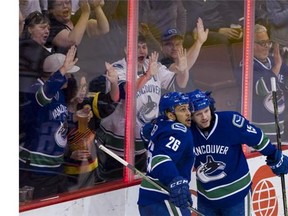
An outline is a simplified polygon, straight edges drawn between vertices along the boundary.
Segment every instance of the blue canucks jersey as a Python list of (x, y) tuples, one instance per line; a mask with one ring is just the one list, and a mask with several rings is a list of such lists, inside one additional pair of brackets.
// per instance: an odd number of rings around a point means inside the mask
[(223, 112), (216, 112), (214, 124), (210, 132), (202, 131), (193, 123), (191, 127), (195, 145), (194, 150), (195, 157), (196, 179), (198, 195), (198, 200), (206, 203), (212, 206), (222, 207), (242, 201), (249, 191), (251, 187), (251, 178), (248, 165), (242, 148), (242, 144), (246, 144), (254, 148), (264, 155), (268, 155), (273, 154), (275, 150), (275, 146), (271, 144), (269, 138), (258, 128), (253, 125), (239, 113), (230, 111)]
[[(154, 126), (151, 132), (151, 138), (148, 147), (147, 172), (147, 176), (165, 187), (168, 186), (174, 177), (181, 176), (185, 178), (189, 181), (191, 180), (191, 170), (194, 162), (193, 147), (193, 142), (191, 130), (182, 124), (174, 121), (160, 119)], [(164, 193), (144, 179), (143, 179), (140, 187), (138, 205), (147, 205), (155, 203), (170, 199), (168, 195)]]
[(287, 85), (288, 73), (288, 68), (286, 64), (282, 64), (280, 71), (278, 75), (275, 74), (272, 69), (275, 64), (273, 57), (267, 57), (267, 65), (265, 65), (261, 62), (255, 58), (253, 64), (253, 95), (252, 114), (251, 121), (255, 126), (259, 127), (263, 130), (266, 135), (268, 135), (272, 142), (276, 142), (276, 135), (275, 124), (274, 109), (272, 97), (271, 81), (271, 77), (275, 77), (276, 81), (278, 110), (279, 118), (280, 133), (283, 135), (284, 131), (284, 116), (286, 108), (285, 107), (285, 97), (287, 97), (287, 91), (288, 83)]
[(31, 86), (30, 93), (27, 95), (29, 106), (27, 106), (27, 117), (30, 118), (29, 125), (27, 125), (25, 129), (26, 137), (24, 144), (20, 145), (20, 151), (19, 155), (20, 163), (20, 169), (25, 169), (36, 172), (55, 173), (62, 173), (63, 169), (64, 149), (67, 143), (67, 134), (68, 126), (67, 122), (68, 118), (68, 112), (64, 95), (61, 88), (67, 81), (66, 77), (62, 75), (58, 70), (45, 82), (39, 81), (39, 82)]

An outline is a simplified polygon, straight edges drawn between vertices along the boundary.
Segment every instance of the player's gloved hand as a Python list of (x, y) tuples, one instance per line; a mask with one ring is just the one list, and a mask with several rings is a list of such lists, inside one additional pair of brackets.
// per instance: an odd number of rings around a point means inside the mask
[(288, 157), (282, 154), (282, 151), (278, 150), (276, 150), (274, 154), (267, 156), (267, 158), (266, 160), (268, 167), (269, 165), (275, 175), (287, 174), (288, 172)]
[(176, 206), (182, 208), (186, 208), (190, 205), (191, 207), (193, 203), (192, 201), (191, 194), (189, 190), (189, 184), (188, 180), (182, 177), (183, 176), (178, 176), (173, 179), (169, 185), (170, 193), (170, 202), (174, 204)]
[(146, 123), (142, 128), (141, 126), (140, 132), (140, 136), (142, 140), (144, 143), (146, 149), (148, 149), (148, 145), (150, 141), (151, 136), (151, 132), (154, 126), (154, 124), (150, 122), (148, 123)]
[(140, 136), (142, 140), (144, 143), (146, 149), (148, 149), (148, 145), (150, 141), (151, 135), (152, 129), (153, 131), (154, 126), (159, 120), (159, 118), (154, 118), (156, 119), (151, 120), (151, 122), (146, 123), (142, 128), (141, 126), (140, 132)]

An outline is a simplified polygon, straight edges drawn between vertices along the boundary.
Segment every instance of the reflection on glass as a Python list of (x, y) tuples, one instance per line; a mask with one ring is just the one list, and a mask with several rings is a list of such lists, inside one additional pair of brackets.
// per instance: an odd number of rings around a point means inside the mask
[[(53, 27), (56, 14), (50, 22), (49, 34), (38, 33), (50, 43), (45, 43), (40, 47), (43, 54), (36, 55), (36, 59), (41, 56), (51, 55), (50, 51), (66, 53), (71, 44), (76, 42), (79, 72), (71, 75), (68, 84), (72, 91), (63, 91), (66, 102), (66, 108), (61, 106), (57, 111), (42, 115), (41, 118), (33, 119), (37, 114), (29, 108), (32, 97), (27, 89), (34, 83), (39, 75), (35, 72), (33, 80), (28, 79), (27, 71), (20, 69), (21, 100), (20, 107), (20, 159), (26, 158), (25, 165), (20, 172), (20, 179), (26, 179), (27, 171), (31, 171), (30, 166), (37, 164), (37, 170), (43, 170), (43, 164), (49, 161), (48, 165), (58, 170), (52, 179), (50, 170), (44, 173), (50, 178), (49, 182), (54, 184), (63, 176), (67, 177), (60, 183), (64, 191), (74, 191), (84, 187), (90, 187), (100, 183), (122, 178), (124, 167), (96, 147), (100, 144), (104, 144), (120, 156), (124, 155), (125, 96), (127, 39), (127, 1), (108, 0), (100, 1), (99, 5), (79, 6), (78, 10), (72, 16), (72, 8), (76, 8), (74, 0), (68, 5), (68, 1), (56, 0), (57, 11), (68, 6), (70, 14), (68, 24), (61, 25), (61, 30), (67, 33), (69, 40), (65, 39), (65, 43), (58, 37), (53, 40), (57, 32)], [(146, 151), (140, 136), (140, 127), (158, 115), (159, 98), (164, 92), (175, 90), (189, 92), (198, 88), (204, 91), (212, 91), (212, 95), (217, 102), (215, 105), (217, 110), (233, 110), (240, 111), (241, 91), (241, 68), (243, 37), (243, 1), (148, 1), (140, 1), (139, 8), (139, 35), (137, 60), (138, 64), (137, 79), (135, 138), (135, 166), (142, 171), (146, 171)], [(41, 133), (42, 139), (34, 142), (41, 142), (41, 147), (36, 145), (32, 148), (32, 144), (26, 130), (33, 121), (42, 121), (44, 116), (50, 121), (55, 116), (63, 122), (57, 133), (63, 142), (51, 144), (54, 138), (54, 121), (49, 124), (45, 124), (40, 132), (35, 129), (34, 133)], [(113, 87), (104, 75), (107, 69), (105, 62), (110, 63), (117, 72), (121, 99), (117, 104), (108, 93)], [(90, 105), (93, 116), (88, 123), (89, 129), (83, 132), (75, 130), (77, 126), (75, 117), (71, 114), (86, 105)], [(109, 31), (105, 28), (101, 33), (99, 26), (95, 28), (93, 19), (98, 21), (107, 19), (109, 26)], [(79, 29), (78, 21), (89, 13), (91, 20)], [(79, 97), (82, 84), (81, 77), (86, 79), (86, 92), (85, 97)], [(28, 43), (26, 39), (23, 44), (35, 53), (39, 53), (34, 48), (34, 42)], [(51, 99), (55, 100), (59, 97), (52, 94), (47, 97), (41, 98), (48, 104)], [(29, 65), (36, 65), (36, 71), (43, 71), (41, 61)], [(180, 80), (178, 74), (189, 74), (188, 80)], [(51, 194), (42, 192), (41, 198), (48, 197), (61, 191), (56, 191)], [(67, 146), (63, 145), (65, 132), (69, 134)], [(21, 182), (20, 187), (31, 185), (29, 180)], [(76, 28), (78, 37), (71, 39)], [(164, 40), (163, 35), (174, 28)], [(47, 157), (48, 153), (55, 152), (54, 157)], [(206, 29), (210, 29), (208, 35), (205, 34)], [(97, 109), (93, 110), (94, 104), (98, 105)], [(183, 61), (185, 54), (185, 48), (187, 59)], [(60, 115), (65, 112), (65, 119)], [(29, 159), (32, 151), (33, 159)], [(36, 186), (33, 194), (37, 194)], [(20, 47), (20, 53), (24, 48)], [(28, 60), (24, 58), (19, 60)]]

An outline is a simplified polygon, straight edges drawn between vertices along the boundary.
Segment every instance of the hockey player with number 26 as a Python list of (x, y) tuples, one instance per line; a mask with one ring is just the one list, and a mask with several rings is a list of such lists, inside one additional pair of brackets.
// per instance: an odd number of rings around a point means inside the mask
[(242, 147), (242, 143), (252, 147), (263, 155), (267, 156), (266, 161), (275, 175), (288, 174), (288, 157), (282, 154), (282, 152), (272, 145), (268, 137), (264, 134), (262, 130), (253, 125), (239, 113), (231, 111), (215, 112), (214, 103), (214, 99), (210, 96), (211, 92), (203, 92), (199, 90), (188, 93), (190, 101), (191, 116), (192, 120), (191, 127), (195, 148), (194, 146), (196, 176), (197, 190), (197, 201), (198, 209), (202, 214), (212, 216), (224, 215), (229, 216), (238, 216), (251, 215), (250, 208), (249, 198), (251, 187), (251, 178), (248, 165)]
[(160, 116), (152, 122), (145, 125), (141, 131), (141, 136), (148, 149), (147, 168), (147, 176), (152, 180), (161, 185), (169, 191), (169, 195), (164, 193), (148, 181), (143, 179), (140, 187), (138, 203), (139, 211), (141, 216), (159, 215), (164, 216), (177, 215), (192, 216), (188, 206), (192, 205), (192, 200), (189, 188), (189, 184), (191, 177), (191, 171), (194, 161), (192, 136), (190, 128), (191, 124), (191, 114), (189, 108), (189, 99), (187, 95), (179, 92), (170, 92), (163, 95), (160, 100), (159, 106)]

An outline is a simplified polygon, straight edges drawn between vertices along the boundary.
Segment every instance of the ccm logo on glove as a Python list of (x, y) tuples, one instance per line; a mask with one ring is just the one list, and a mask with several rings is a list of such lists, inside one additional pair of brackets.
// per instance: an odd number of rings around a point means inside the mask
[(178, 186), (184, 184), (188, 184), (189, 183), (188, 180), (184, 179), (183, 180), (179, 180), (170, 184), (170, 188), (172, 188), (176, 186)]

